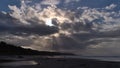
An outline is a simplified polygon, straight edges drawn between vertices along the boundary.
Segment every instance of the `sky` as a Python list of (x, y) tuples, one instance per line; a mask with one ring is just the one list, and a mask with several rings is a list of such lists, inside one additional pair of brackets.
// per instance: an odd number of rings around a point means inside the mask
[(30, 48), (35, 50), (44, 51), (52, 51), (65, 52), (69, 52), (81, 55), (88, 56), (120, 56), (120, 51), (119, 53), (120, 45), (120, 5), (120, 0), (0, 0), (0, 41), (4, 41), (11, 44), (15, 44), (16, 46), (20, 46), (24, 48)]

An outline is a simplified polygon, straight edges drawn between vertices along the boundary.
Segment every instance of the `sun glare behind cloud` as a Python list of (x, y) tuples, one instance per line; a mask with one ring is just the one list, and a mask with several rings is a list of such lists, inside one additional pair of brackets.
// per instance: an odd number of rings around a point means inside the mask
[(50, 26), (54, 26), (52, 23), (52, 19), (47, 18), (45, 22), (46, 25)]

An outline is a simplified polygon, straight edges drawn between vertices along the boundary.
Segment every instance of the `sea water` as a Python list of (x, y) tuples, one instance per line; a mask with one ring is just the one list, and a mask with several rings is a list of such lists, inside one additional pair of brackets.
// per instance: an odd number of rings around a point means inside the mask
[(109, 61), (120, 62), (120, 56), (63, 56), (66, 58), (74, 58), (87, 59), (94, 59), (104, 61)]

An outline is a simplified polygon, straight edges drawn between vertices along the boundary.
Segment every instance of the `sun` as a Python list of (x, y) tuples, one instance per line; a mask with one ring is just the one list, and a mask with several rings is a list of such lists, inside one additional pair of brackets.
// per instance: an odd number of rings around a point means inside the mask
[(45, 20), (45, 24), (49, 26), (54, 26), (53, 22), (52, 24), (52, 19), (48, 18)]

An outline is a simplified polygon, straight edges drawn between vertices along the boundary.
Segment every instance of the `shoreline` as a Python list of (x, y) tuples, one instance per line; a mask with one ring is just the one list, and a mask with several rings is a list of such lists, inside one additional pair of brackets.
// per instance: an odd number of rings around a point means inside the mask
[[(74, 58), (52, 58), (42, 57), (44, 58), (40, 57), (34, 57), (32, 58), (31, 58), (23, 60), (15, 60), (8, 63), (8, 62), (4, 62), (4, 65), (1, 65), (0, 68), (2, 67), (3, 68), (120, 68), (120, 62), (106, 61), (102, 61), (94, 59), (84, 59), (80, 58), (82, 59)], [(22, 64), (18, 65), (20, 64), (18, 62), (22, 62), (25, 61), (23, 65)], [(36, 63), (34, 66), (31, 61), (34, 61)], [(17, 65), (19, 66), (15, 66), (14, 63), (15, 62), (17, 62), (18, 63)], [(10, 66), (5, 65), (5, 63), (6, 63)], [(31, 62), (29, 65), (28, 62), (29, 61)], [(9, 64), (13, 63), (13, 66)], [(2, 63), (1, 61), (0, 63)]]

